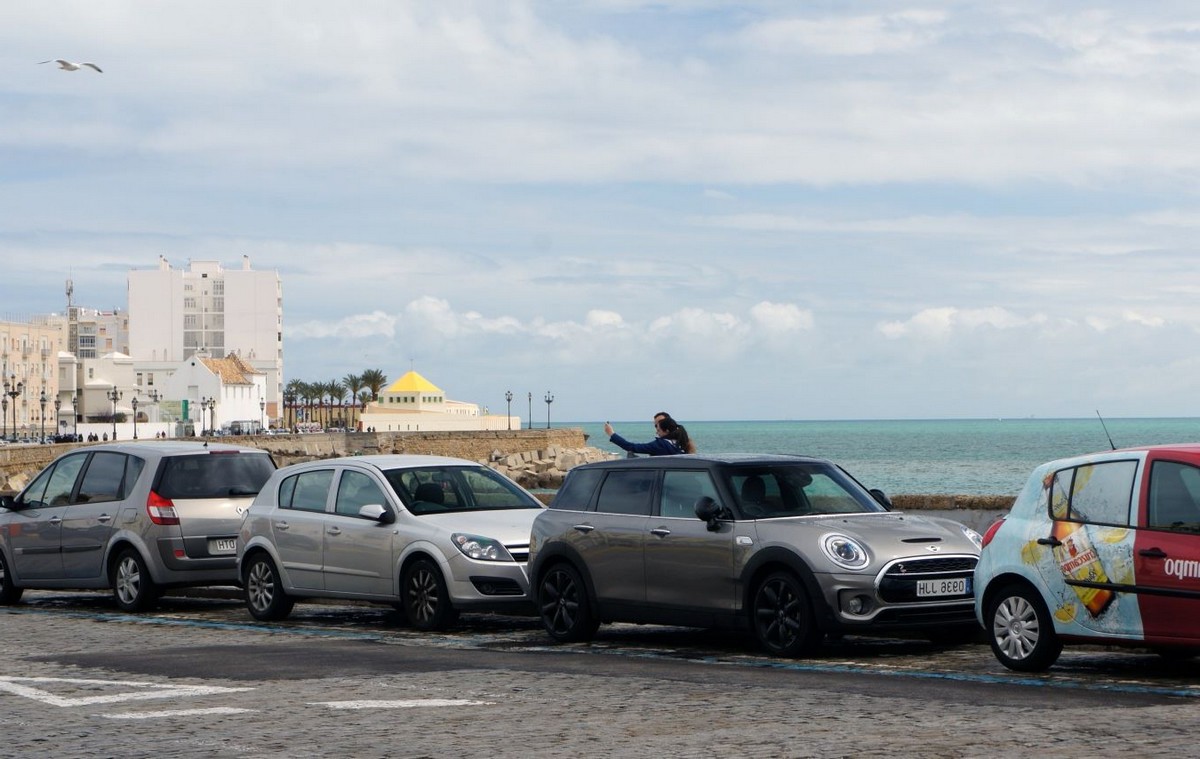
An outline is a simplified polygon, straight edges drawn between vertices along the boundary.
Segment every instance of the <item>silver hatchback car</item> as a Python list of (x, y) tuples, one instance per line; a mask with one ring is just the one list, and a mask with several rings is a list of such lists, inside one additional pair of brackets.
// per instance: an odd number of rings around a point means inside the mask
[(232, 585), (237, 582), (236, 535), (245, 509), (276, 468), (271, 456), (260, 449), (169, 440), (104, 444), (76, 449), (60, 455), (18, 495), (0, 497), (0, 604), (16, 604), (25, 589), (76, 589), (111, 588), (118, 606), (125, 611), (140, 611), (152, 605), (165, 588), (195, 585)]
[(809, 653), (827, 635), (910, 630), (947, 642), (975, 639), (980, 632), (974, 617), (973, 576), (979, 553), (980, 536), (955, 521), (889, 511), (887, 498), (880, 491), (868, 491), (833, 462), (795, 455), (667, 455), (602, 462), (572, 468), (549, 508), (535, 522), (530, 543), (530, 581), (544, 627), (553, 638), (563, 642), (588, 640), (602, 622), (615, 621), (748, 629), (770, 654), (788, 656)]
[(489, 468), (467, 460), (435, 456), (385, 455), (331, 459), (288, 466), (277, 471), (247, 512), (238, 539), (239, 565), (249, 613), (259, 621), (286, 618), (296, 601), (307, 598), (340, 598), (389, 603), (402, 611), (417, 630), (439, 630), (453, 624), (461, 610), (530, 610), (526, 569), (530, 531), (534, 518), (544, 510), (541, 503), (515, 483)]

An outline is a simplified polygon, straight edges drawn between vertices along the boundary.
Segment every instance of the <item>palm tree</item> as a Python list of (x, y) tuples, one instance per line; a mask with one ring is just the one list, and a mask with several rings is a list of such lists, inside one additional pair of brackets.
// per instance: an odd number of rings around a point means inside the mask
[(375, 369), (369, 369), (363, 371), (360, 377), (365, 387), (371, 391), (371, 401), (378, 400), (379, 394), (388, 384), (388, 378), (381, 370)]
[(291, 420), (289, 424), (285, 418), (284, 424), (290, 428), (295, 426), (296, 420), (296, 408), (297, 404), (303, 397), (302, 390), (304, 383), (298, 379), (292, 379), (287, 384), (284, 391), (285, 409), (285, 415), (287, 406), (291, 406)]
[(341, 382), (335, 379), (323, 384), (324, 391), (329, 399), (329, 406), (327, 412), (327, 427), (332, 426), (333, 416), (333, 408), (335, 403), (340, 411), (344, 401), (345, 393), (345, 389)]
[[(343, 386), (349, 393), (350, 398), (355, 411), (358, 411), (357, 404), (357, 399), (364, 387), (361, 376), (352, 373), (346, 375), (342, 381)], [(350, 425), (357, 430), (357, 425), (354, 418), (354, 411), (351, 414)]]
[(301, 396), (304, 400), (307, 410), (306, 417), (306, 421), (311, 423), (313, 420), (313, 409), (314, 401), (319, 401), (323, 394), (319, 387), (316, 383), (311, 383), (303, 382), (301, 390)]

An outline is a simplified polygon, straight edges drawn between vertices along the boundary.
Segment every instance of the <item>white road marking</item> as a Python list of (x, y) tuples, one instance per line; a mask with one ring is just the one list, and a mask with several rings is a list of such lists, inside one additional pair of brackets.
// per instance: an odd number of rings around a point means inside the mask
[(367, 709), (437, 707), (490, 705), (495, 702), (465, 700), (459, 699), (411, 699), (407, 700), (364, 700), (344, 701), (312, 702), (308, 705), (317, 705), (326, 706), (333, 709)]
[(102, 715), (107, 719), (150, 719), (166, 717), (194, 716), (203, 715), (225, 715), (252, 712), (257, 710), (229, 707), (208, 708), (184, 710), (167, 710), (151, 712), (132, 712)]
[[(0, 676), (0, 692), (6, 692), (55, 706), (66, 707), (179, 697), (186, 697), (229, 693), (253, 690), (253, 687), (226, 688), (228, 687), (168, 685), (139, 681), (120, 681), (43, 677), (10, 677)], [(77, 692), (83, 690), (95, 692), (98, 688), (136, 688), (140, 690), (134, 692), (114, 693), (103, 695), (71, 696), (57, 695), (33, 684), (58, 686), (59, 691)]]

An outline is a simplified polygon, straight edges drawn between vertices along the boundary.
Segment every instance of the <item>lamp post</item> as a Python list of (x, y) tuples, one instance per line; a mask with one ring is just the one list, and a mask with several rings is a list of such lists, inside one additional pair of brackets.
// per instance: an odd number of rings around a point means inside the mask
[(507, 405), (507, 429), (511, 431), (511, 403), (514, 396), (511, 391), (506, 391), (505, 396), (506, 401)]
[(259, 405), (260, 407), (260, 433), (265, 430), (265, 399), (260, 399)]
[(55, 411), (55, 441), (60, 440), (59, 434), (59, 430), (61, 426), (60, 413), (62, 403), (61, 398), (56, 396), (53, 403)]
[(532, 410), (532, 394), (531, 390), (528, 394), (529, 421), (529, 429), (532, 429), (533, 425)]
[(548, 390), (545, 395), (544, 400), (547, 406), (547, 421), (546, 428), (550, 430), (550, 404), (554, 401), (554, 397)]
[(123, 397), (123, 393), (117, 390), (118, 389), (114, 386), (110, 390), (106, 392), (106, 397), (112, 402), (112, 439), (113, 441), (117, 440), (116, 417), (116, 402)]
[(138, 440), (137, 426), (138, 418), (138, 410), (139, 401), (136, 395), (131, 400), (131, 404), (133, 415), (133, 439)]
[(45, 393), (45, 389), (43, 388), (40, 394), (39, 399), (40, 411), (39, 415), (40, 421), (40, 429), (39, 444), (44, 444), (45, 438), (45, 409), (48, 400)]
[(25, 383), (17, 381), (15, 374), (11, 374), (11, 380), (4, 380), (4, 390), (6, 398), (11, 398), (13, 427), (13, 436), (15, 439), (17, 432), (17, 404), (16, 400), (23, 392)]
[(78, 402), (79, 398), (78, 391), (72, 395), (71, 403), (72, 405), (73, 427), (73, 436), (76, 442), (78, 442)]
[(0, 420), (3, 420), (0, 424), (0, 432), (5, 440), (7, 437), (7, 412), (9, 400), (6, 392), (0, 399), (0, 408), (2, 408), (2, 413), (0, 413)]
[(209, 417), (208, 434), (212, 436), (216, 436), (215, 419), (215, 410), (216, 402), (215, 398), (202, 398), (201, 403), (202, 412), (206, 408), (209, 412)]

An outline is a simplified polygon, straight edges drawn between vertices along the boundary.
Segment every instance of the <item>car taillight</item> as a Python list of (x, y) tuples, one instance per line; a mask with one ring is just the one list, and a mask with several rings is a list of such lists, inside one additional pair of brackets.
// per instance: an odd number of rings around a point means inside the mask
[(982, 547), (986, 547), (992, 540), (1000, 528), (1004, 523), (1005, 519), (1001, 518), (990, 526), (983, 535), (982, 540)]
[(148, 515), (153, 523), (157, 525), (178, 525), (180, 522), (172, 501), (159, 495), (151, 490), (148, 497), (146, 507)]

